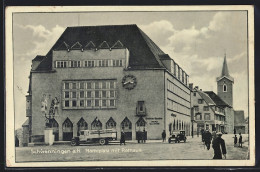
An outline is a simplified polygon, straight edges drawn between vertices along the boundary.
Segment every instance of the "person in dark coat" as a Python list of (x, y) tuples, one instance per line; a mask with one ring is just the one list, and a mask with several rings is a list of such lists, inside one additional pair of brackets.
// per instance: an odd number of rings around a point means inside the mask
[(213, 159), (222, 159), (222, 153), (223, 155), (226, 160), (226, 155), (227, 151), (226, 150), (225, 141), (221, 138), (222, 134), (223, 133), (219, 132), (217, 134), (217, 138), (214, 140), (213, 141), (212, 146), (214, 150), (214, 155)]
[(212, 136), (210, 132), (208, 131), (210, 130), (206, 130), (206, 132), (204, 134), (204, 141), (208, 151), (210, 149), (211, 139), (212, 141)]
[(166, 138), (166, 134), (165, 130), (163, 130), (162, 135), (163, 142), (165, 142)]
[(142, 143), (145, 143), (146, 142), (145, 135), (146, 132), (144, 128), (143, 130), (142, 135)]
[(142, 134), (140, 130), (138, 130), (137, 135), (137, 139), (139, 144), (141, 139), (141, 134)]
[(237, 141), (237, 136), (235, 134), (234, 141), (234, 147), (236, 147)]
[(239, 135), (239, 147), (243, 148), (242, 147), (242, 137), (241, 133), (239, 133), (240, 137)]
[(212, 140), (216, 139), (217, 135), (216, 136), (216, 132), (215, 129), (212, 133)]
[(120, 145), (123, 144), (125, 145), (125, 132), (123, 130), (121, 133)]
[(204, 129), (201, 129), (202, 142), (204, 142)]

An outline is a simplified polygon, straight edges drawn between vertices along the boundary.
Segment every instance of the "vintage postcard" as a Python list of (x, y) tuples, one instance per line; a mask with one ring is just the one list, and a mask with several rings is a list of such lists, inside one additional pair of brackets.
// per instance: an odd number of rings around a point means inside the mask
[(58, 6), (42, 7), (6, 7), (6, 47), (5, 65), (6, 79), (6, 167), (62, 167), (151, 166), (255, 166), (254, 53), (254, 6), (246, 6), (121, 6), (99, 7), (95, 6), (65, 7)]

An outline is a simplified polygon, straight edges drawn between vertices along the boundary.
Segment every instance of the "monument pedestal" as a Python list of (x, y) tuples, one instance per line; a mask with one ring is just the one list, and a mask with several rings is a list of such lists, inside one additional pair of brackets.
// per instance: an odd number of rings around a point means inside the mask
[(53, 145), (54, 141), (53, 129), (51, 128), (46, 128), (44, 131), (44, 140), (45, 144), (52, 145)]

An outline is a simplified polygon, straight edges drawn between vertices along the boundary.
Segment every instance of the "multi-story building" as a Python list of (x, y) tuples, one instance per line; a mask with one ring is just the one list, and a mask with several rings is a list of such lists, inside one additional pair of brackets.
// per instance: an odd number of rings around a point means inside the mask
[(162, 131), (166, 130), (167, 137), (172, 130), (186, 130), (188, 135), (190, 131), (190, 100), (189, 77), (185, 71), (171, 58), (166, 54), (141, 30), (135, 25), (119, 25), (115, 26), (102, 26), (68, 27), (47, 54), (46, 56), (37, 56), (32, 62), (32, 66), (30, 74), (30, 81), (27, 99), (27, 109), (29, 142), (43, 141), (44, 130), (48, 127), (53, 128), (53, 132), (55, 136), (55, 140), (69, 140), (78, 134), (79, 130), (84, 129), (96, 130), (114, 128), (117, 132), (119, 138), (123, 129), (126, 134), (126, 139), (135, 139), (139, 130), (143, 131), (145, 128), (146, 139), (160, 139)]
[(194, 119), (193, 126), (193, 134), (200, 134), (202, 129), (203, 130), (218, 131), (223, 131), (224, 133), (225, 127), (224, 129), (225, 119), (225, 113), (224, 109), (217, 104), (211, 99), (207, 93), (202, 91), (203, 90), (199, 90), (198, 86), (197, 86), (192, 89), (191, 98), (192, 99), (191, 103), (193, 108), (192, 107), (193, 121)]

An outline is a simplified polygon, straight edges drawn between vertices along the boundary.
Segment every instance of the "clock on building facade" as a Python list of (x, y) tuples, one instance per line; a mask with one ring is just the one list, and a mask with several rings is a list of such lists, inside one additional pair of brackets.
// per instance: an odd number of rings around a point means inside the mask
[(137, 84), (137, 81), (135, 76), (131, 75), (127, 75), (125, 76), (124, 76), (122, 80), (122, 84), (124, 88), (130, 90), (134, 88)]

